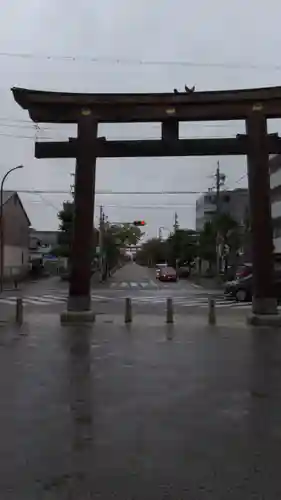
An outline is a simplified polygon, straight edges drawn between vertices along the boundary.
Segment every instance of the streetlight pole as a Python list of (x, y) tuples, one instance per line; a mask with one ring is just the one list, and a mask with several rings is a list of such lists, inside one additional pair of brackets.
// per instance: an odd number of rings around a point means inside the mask
[(14, 171), (23, 168), (23, 164), (18, 166), (14, 167), (7, 171), (3, 177), (1, 182), (0, 193), (0, 248), (0, 274), (1, 272), (0, 281), (0, 292), (4, 291), (3, 290), (4, 259), (4, 238), (3, 217), (3, 190), (5, 181), (9, 174)]

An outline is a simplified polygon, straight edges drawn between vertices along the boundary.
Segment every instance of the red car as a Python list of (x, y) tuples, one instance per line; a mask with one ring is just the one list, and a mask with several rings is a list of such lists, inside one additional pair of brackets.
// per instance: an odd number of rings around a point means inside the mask
[(160, 268), (159, 279), (161, 281), (171, 281), (176, 282), (178, 278), (175, 269), (171, 267)]

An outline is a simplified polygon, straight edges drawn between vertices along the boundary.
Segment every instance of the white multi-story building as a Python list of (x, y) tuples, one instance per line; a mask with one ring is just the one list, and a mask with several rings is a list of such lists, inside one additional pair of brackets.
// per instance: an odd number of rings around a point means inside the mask
[[(249, 207), (248, 190), (246, 189), (236, 189), (234, 190), (228, 190), (220, 192), (220, 212), (229, 214), (238, 224), (243, 225), (248, 214)], [(206, 222), (211, 221), (215, 215), (217, 210), (216, 201), (216, 193), (210, 190), (210, 191), (200, 196), (196, 201), (196, 231), (202, 231)]]
[(269, 161), (270, 178), (271, 196), (271, 209), (273, 232), (273, 236), (274, 252), (277, 254), (281, 254), (281, 154), (276, 155), (271, 155)]

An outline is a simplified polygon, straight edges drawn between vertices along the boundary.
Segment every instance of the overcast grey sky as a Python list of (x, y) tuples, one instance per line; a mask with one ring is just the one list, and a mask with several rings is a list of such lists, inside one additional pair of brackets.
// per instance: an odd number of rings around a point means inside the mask
[[(281, 65), (279, 61), (281, 4), (273, 0), (262, 2), (251, 0), (237, 0), (231, 3), (220, 0), (199, 0), (195, 2), (179, 0), (103, 0), (99, 2), (84, 0), (77, 2), (66, 0), (11, 0), (1, 2), (0, 33), (0, 58), (1, 70), (0, 93), (0, 174), (22, 162), (26, 169), (13, 173), (6, 184), (6, 189), (45, 190), (44, 195), (22, 194), (22, 199), (34, 227), (38, 229), (55, 229), (57, 225), (57, 212), (67, 195), (51, 194), (46, 191), (58, 190), (68, 192), (74, 167), (73, 160), (34, 160), (34, 137), (63, 139), (74, 133), (73, 127), (44, 125), (37, 132), (25, 113), (13, 101), (10, 88), (16, 86), (52, 90), (98, 92), (165, 92), (193, 85), (200, 90), (281, 85)], [(217, 158), (203, 158), (115, 159), (98, 161), (97, 190), (178, 190), (203, 191), (212, 185)], [(127, 221), (141, 218), (147, 221), (147, 235), (154, 236), (159, 226), (172, 227), (174, 211), (178, 211), (180, 226), (192, 228), (195, 222), (195, 195), (137, 196), (97, 195), (96, 205), (103, 204), (109, 219), (113, 221)], [(232, 136), (244, 130), (243, 123), (228, 122), (213, 124), (191, 124), (180, 127), (183, 137)], [(161, 132), (158, 124), (152, 125), (114, 125), (101, 127), (100, 132), (110, 138), (157, 138)], [(247, 170), (244, 158), (220, 157), (220, 162), (230, 188), (246, 186), (246, 178), (240, 179)], [(270, 132), (279, 131), (279, 122), (269, 124)], [(69, 60), (59, 56), (73, 56)], [(22, 57), (31, 53), (34, 57)]]

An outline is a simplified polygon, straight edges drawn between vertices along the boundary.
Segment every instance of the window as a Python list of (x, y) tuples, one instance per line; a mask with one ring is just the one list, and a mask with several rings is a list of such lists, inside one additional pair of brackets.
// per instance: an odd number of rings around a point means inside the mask
[(211, 203), (211, 204), (215, 203), (215, 196), (213, 195), (207, 195), (205, 199), (206, 204), (207, 203)]

